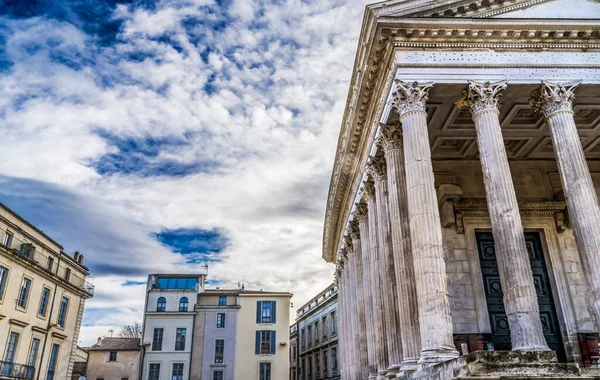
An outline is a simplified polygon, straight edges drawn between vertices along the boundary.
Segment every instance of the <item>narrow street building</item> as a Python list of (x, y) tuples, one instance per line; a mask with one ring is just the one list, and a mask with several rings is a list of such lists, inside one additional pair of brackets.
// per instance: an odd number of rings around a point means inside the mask
[[(341, 379), (424, 378), (449, 379), (455, 376), (491, 376), (485, 364), (495, 363), (495, 376), (576, 376), (581, 368), (596, 362), (600, 313), (600, 209), (597, 198), (600, 187), (600, 2), (588, 0), (447, 0), (389, 0), (366, 7), (331, 179), (323, 236), (323, 259), (337, 265)], [(475, 374), (471, 372), (470, 362), (480, 363)]]
[(0, 202), (0, 356), (0, 378), (17, 379), (70, 379), (72, 375), (85, 301), (94, 295), (94, 286), (87, 281), (88, 269), (83, 263), (85, 258), (78, 251), (72, 256), (63, 252), (63, 247), (39, 229), (11, 210)]
[(134, 380), (139, 379), (142, 347), (139, 338), (104, 337), (98, 339), (97, 343), (92, 346), (88, 349), (88, 356), (86, 374), (86, 378), (90, 380)]

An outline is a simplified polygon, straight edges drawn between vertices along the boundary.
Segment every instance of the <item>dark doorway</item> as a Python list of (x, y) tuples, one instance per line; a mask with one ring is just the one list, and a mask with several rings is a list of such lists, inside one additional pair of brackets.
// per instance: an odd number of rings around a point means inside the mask
[[(511, 350), (510, 330), (503, 302), (503, 295), (499, 275), (493, 237), (491, 232), (481, 232), (476, 234), (479, 256), (485, 291), (487, 305), (490, 321), (494, 346), (496, 350)], [(525, 237), (527, 249), (529, 255), (540, 312), (540, 316), (545, 337), (550, 348), (555, 351), (560, 362), (565, 362), (566, 359), (553, 297), (539, 233), (535, 232), (526, 232)]]

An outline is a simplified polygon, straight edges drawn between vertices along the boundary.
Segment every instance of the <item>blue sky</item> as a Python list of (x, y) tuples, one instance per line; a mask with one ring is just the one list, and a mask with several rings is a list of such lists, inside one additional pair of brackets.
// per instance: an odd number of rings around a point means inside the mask
[(300, 305), (332, 280), (333, 268), (321, 260), (321, 234), (329, 180), (364, 7), (367, 1), (326, 0), (223, 0), (129, 0), (35, 0), (3, 2), (0, 19), (0, 200), (40, 227), (71, 251), (81, 250), (97, 287), (96, 296), (87, 302), (81, 340), (84, 345), (124, 323), (141, 320), (145, 274), (154, 271), (202, 271), (202, 263), (209, 262), (211, 283), (231, 287), (242, 281), (250, 288), (288, 290), (296, 294), (294, 304)]

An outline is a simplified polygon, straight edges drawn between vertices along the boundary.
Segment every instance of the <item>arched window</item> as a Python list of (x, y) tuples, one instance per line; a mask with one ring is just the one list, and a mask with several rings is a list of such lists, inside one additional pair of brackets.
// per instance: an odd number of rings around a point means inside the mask
[(179, 306), (179, 311), (182, 312), (187, 312), (188, 310), (188, 299), (187, 297), (183, 297), (180, 299)]
[(164, 297), (160, 297), (157, 301), (157, 311), (160, 312), (164, 312), (166, 308), (166, 300)]

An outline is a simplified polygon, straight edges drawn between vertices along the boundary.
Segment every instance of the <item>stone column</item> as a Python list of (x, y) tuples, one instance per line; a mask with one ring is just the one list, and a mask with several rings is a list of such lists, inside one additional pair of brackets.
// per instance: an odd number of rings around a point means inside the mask
[(351, 339), (350, 344), (350, 358), (351, 362), (349, 366), (351, 372), (350, 377), (352, 379), (360, 380), (360, 353), (358, 323), (358, 310), (356, 300), (356, 283), (354, 267), (356, 258), (354, 254), (351, 235), (344, 235), (345, 245), (344, 250), (345, 248), (348, 258), (346, 265), (347, 269), (348, 290), (346, 299), (347, 305), (346, 309), (348, 314), (350, 325), (350, 330), (349, 339)]
[(411, 84), (396, 80), (397, 90), (394, 95), (394, 105), (399, 112), (404, 138), (407, 196), (417, 295), (422, 349), (419, 363), (436, 363), (457, 357), (458, 353), (453, 344), (453, 330), (448, 296), (447, 279), (442, 240), (441, 225), (436, 194), (427, 126), (426, 102), (431, 83), (420, 84), (416, 82)]
[(572, 104), (574, 97), (574, 90), (582, 81), (566, 83), (554, 83), (543, 81), (541, 89), (532, 94), (531, 105), (542, 111), (550, 128), (554, 149), (571, 223), (574, 233), (577, 247), (580, 254), (590, 288), (594, 296), (593, 301), (596, 320), (600, 321), (600, 212), (597, 196), (577, 130), (572, 109)]
[(543, 332), (539, 314), (539, 308), (522, 224), (499, 121), (498, 101), (502, 91), (507, 87), (506, 81), (481, 83), (470, 81), (467, 97), (467, 103), (473, 114), (486, 194), (487, 203), (492, 227), (500, 279), (504, 295), (504, 304), (511, 332), (512, 350), (549, 350)]
[(365, 317), (367, 345), (368, 375), (369, 380), (376, 379), (377, 375), (376, 342), (374, 327), (374, 315), (372, 302), (375, 292), (374, 285), (371, 279), (371, 273), (370, 269), (373, 261), (372, 252), (370, 248), (369, 234), (368, 207), (365, 201), (361, 200), (356, 206), (355, 213), (359, 228), (362, 256), (363, 280), (363, 290)]
[(375, 193), (377, 221), (377, 236), (378, 248), (377, 252), (380, 262), (379, 273), (383, 293), (381, 294), (384, 313), (385, 335), (387, 345), (388, 365), (386, 377), (394, 379), (399, 372), (402, 360), (400, 329), (398, 314), (396, 276), (392, 246), (389, 215), (387, 178), (386, 163), (384, 157), (372, 157), (369, 162), (369, 172), (373, 177), (375, 181)]
[(354, 272), (355, 276), (357, 315), (357, 322), (360, 368), (360, 380), (367, 380), (369, 373), (367, 335), (367, 330), (365, 310), (365, 304), (363, 276), (362, 243), (361, 245), (359, 223), (355, 213), (352, 220), (349, 224), (349, 233), (352, 239), (352, 243), (353, 249), (352, 254), (354, 257), (354, 266), (351, 268)]
[(383, 284), (379, 273), (381, 266), (378, 251), (381, 248), (378, 246), (377, 233), (378, 229), (377, 224), (377, 212), (375, 188), (373, 180), (369, 178), (364, 185), (364, 190), (368, 208), (369, 238), (369, 248), (371, 252), (372, 260), (369, 270), (373, 293), (372, 298), (372, 312), (374, 316), (373, 320), (375, 337), (375, 358), (377, 362), (377, 368), (378, 378), (383, 380), (388, 368), (387, 345), (385, 334), (386, 325), (385, 324), (383, 303), (382, 301), (384, 294)]
[(407, 193), (404, 164), (404, 157), (402, 137), (400, 126), (381, 126), (381, 134), (378, 143), (384, 148), (388, 177), (388, 192), (393, 254), (397, 280), (399, 319), (403, 358), (401, 372), (411, 372), (416, 370), (421, 348), (419, 332), (419, 323), (414, 270), (410, 236), (409, 217), (407, 198)]
[[(344, 290), (343, 265), (341, 255), (339, 255), (336, 267), (335, 277), (338, 287), (338, 303), (337, 307), (338, 313), (338, 348), (339, 358), (338, 356), (340, 375), (341, 379), (347, 380), (346, 373), (346, 353), (347, 355), (345, 332), (345, 311), (344, 304), (345, 288)], [(308, 340), (312, 341), (314, 337), (306, 335)], [(313, 372), (315, 369), (313, 365)]]

